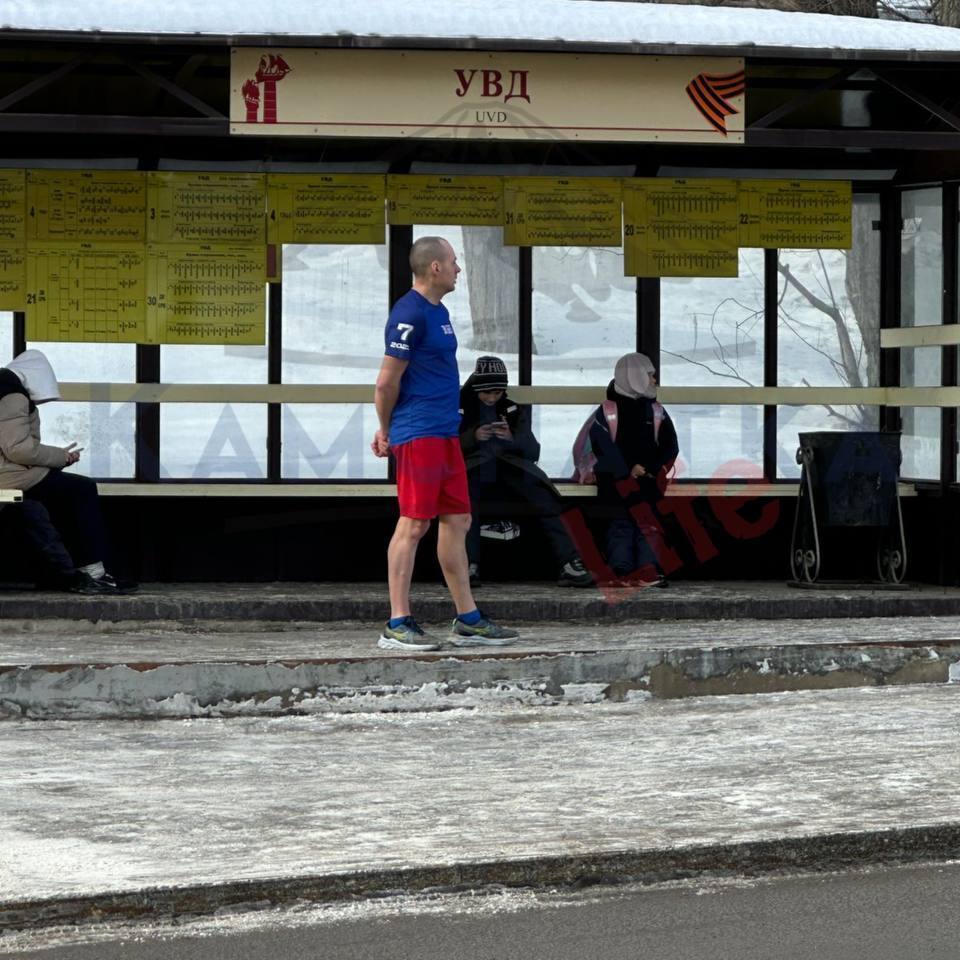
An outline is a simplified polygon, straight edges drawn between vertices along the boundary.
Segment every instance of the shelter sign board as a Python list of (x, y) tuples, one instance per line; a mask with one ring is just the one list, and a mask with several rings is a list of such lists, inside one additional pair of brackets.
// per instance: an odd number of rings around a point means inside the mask
[(19, 311), (24, 310), (26, 303), (26, 258), (24, 246), (0, 246), (0, 310), (11, 311)]
[(266, 242), (266, 177), (261, 174), (173, 172), (150, 172), (147, 181), (147, 241), (154, 243), (189, 243), (262, 244)]
[(422, 224), (484, 226), (503, 226), (503, 182), (500, 177), (447, 175), (392, 175), (387, 178), (389, 220), (391, 224), (405, 225)]
[(267, 136), (370, 137), (452, 139), (575, 140), (609, 142), (665, 142), (740, 144), (744, 141), (745, 74), (743, 58), (625, 56), (598, 54), (460, 51), (269, 48), (250, 46), (232, 50), (230, 118), (232, 133)]
[(65, 242), (73, 244), (80, 242), (142, 243), (145, 239), (145, 219), (146, 193), (143, 174), (135, 171), (94, 171), (28, 170), (27, 175), (27, 242)]
[(740, 246), (791, 249), (849, 249), (852, 245), (852, 189), (850, 181), (827, 181), (741, 180), (740, 185)]
[(557, 246), (620, 246), (622, 241), (621, 180), (614, 178), (563, 178), (529, 177), (530, 178), (504, 178), (504, 245)]
[(382, 175), (324, 174), (270, 174), (268, 178), (268, 243), (381, 244), (385, 243), (385, 181)]
[(152, 343), (177, 343), (263, 345), (266, 338), (266, 273), (264, 246), (189, 245), (148, 245), (147, 288), (147, 317)]
[(738, 272), (738, 193), (736, 180), (648, 178), (623, 181), (625, 276), (658, 277), (736, 277)]
[(146, 343), (148, 339), (146, 324), (146, 251), (144, 246), (97, 243), (57, 244), (31, 244), (27, 254), (26, 320), (28, 340), (53, 341)]
[(26, 203), (25, 170), (0, 170), (0, 243), (22, 244), (26, 237)]

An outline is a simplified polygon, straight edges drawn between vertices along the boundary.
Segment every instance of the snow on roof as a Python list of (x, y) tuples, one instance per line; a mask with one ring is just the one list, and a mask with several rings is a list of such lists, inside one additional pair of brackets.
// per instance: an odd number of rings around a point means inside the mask
[(31, 31), (104, 35), (232, 38), (289, 38), (291, 46), (300, 38), (337, 38), (399, 45), (408, 40), (449, 40), (454, 47), (477, 41), (570, 45), (653, 46), (732, 50), (728, 48), (820, 50), (836, 55), (840, 51), (887, 51), (901, 58), (912, 53), (960, 53), (960, 29), (924, 24), (772, 10), (593, 0), (466, 0), (412, 3), (395, 0), (232, 0), (220, 3), (201, 3), (191, 0), (0, 0), (0, 31)]

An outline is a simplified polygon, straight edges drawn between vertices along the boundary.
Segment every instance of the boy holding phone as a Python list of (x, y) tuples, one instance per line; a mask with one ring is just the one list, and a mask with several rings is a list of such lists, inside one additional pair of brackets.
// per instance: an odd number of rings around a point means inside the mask
[(541, 446), (532, 432), (530, 407), (513, 403), (507, 395), (507, 369), (502, 359), (490, 355), (478, 358), (474, 372), (460, 390), (461, 415), (460, 440), (466, 465), (472, 512), (472, 521), (466, 544), (472, 587), (479, 587), (480, 523), (481, 505), (510, 512), (518, 508), (526, 515), (532, 514), (543, 530), (559, 567), (558, 586), (590, 587), (594, 581), (583, 564), (559, 517), (563, 509), (559, 493), (547, 476), (537, 465)]

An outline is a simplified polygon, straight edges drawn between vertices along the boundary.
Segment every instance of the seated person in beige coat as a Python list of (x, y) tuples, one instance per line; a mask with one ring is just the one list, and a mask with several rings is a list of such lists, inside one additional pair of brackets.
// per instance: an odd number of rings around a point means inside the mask
[(38, 350), (26, 350), (0, 370), (0, 488), (23, 490), (23, 526), (28, 541), (45, 568), (45, 584), (85, 594), (112, 594), (130, 592), (135, 585), (118, 581), (105, 570), (106, 536), (95, 482), (81, 475), (65, 473), (64, 468), (78, 462), (81, 451), (72, 444), (65, 448), (45, 445), (41, 441), (38, 405), (60, 398), (56, 377), (46, 356)]

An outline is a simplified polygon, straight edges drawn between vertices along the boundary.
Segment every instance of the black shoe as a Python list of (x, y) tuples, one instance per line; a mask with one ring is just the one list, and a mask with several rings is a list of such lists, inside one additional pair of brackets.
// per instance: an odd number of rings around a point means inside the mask
[(561, 571), (557, 582), (559, 586), (578, 587), (589, 587), (593, 585), (593, 578), (589, 571), (587, 571), (582, 561), (579, 557), (575, 558), (565, 563)]
[(666, 577), (661, 574), (656, 581), (655, 586), (659, 588), (669, 588), (670, 584)]
[(74, 579), (66, 588), (69, 592), (86, 595), (122, 595), (136, 592), (138, 585), (131, 581), (118, 581), (108, 574), (98, 578), (94, 578), (83, 572), (77, 571)]

